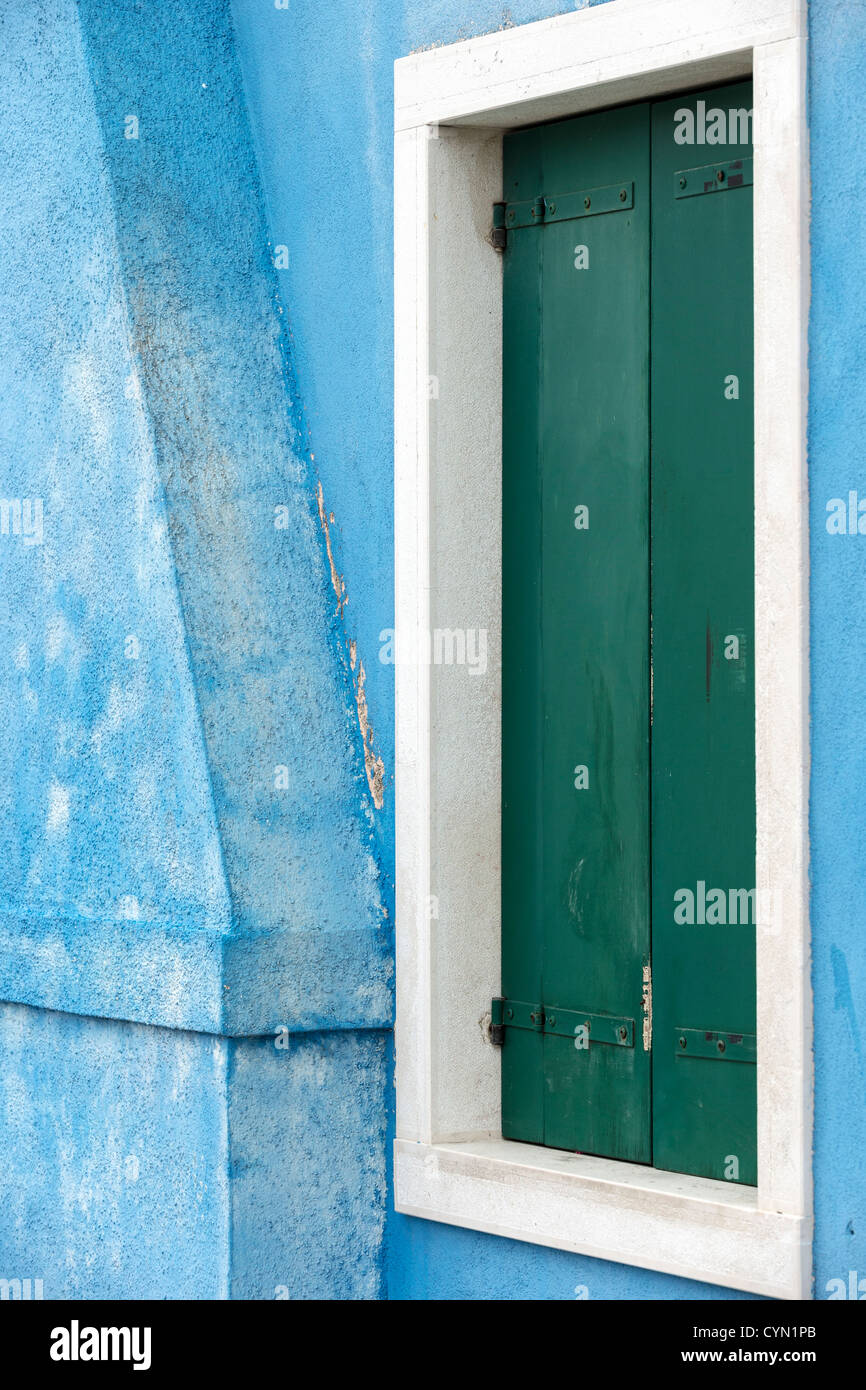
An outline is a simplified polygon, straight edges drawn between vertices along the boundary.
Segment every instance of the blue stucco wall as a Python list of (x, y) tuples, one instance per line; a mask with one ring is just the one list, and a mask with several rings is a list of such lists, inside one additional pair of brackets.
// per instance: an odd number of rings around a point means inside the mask
[[(299, 385), (319, 470), (340, 519), (340, 562), (352, 600), (346, 618), (363, 651), (372, 651), (379, 628), (390, 626), (391, 480), (391, 64), (411, 50), (561, 13), (576, 6), (532, 3), (508, 6), (451, 0), (317, 6), (313, 0), (292, 0), (289, 11), (233, 0), (238, 43), (273, 237), (292, 248), (287, 278)], [(816, 1071), (815, 1185), (816, 1195), (815, 1296), (825, 1296), (827, 1282), (854, 1269), (866, 1275), (866, 1214), (863, 1210), (862, 1154), (866, 1146), (866, 1068), (862, 1047), (866, 1021), (866, 934), (863, 930), (860, 849), (864, 799), (863, 703), (866, 645), (858, 636), (865, 543), (826, 536), (825, 501), (857, 487), (866, 495), (857, 460), (866, 400), (860, 377), (864, 231), (851, 190), (851, 172), (862, 164), (864, 112), (857, 99), (866, 75), (866, 6), (834, 0), (811, 0), (809, 92), (813, 186), (813, 239), (810, 383), (810, 479), (812, 502), (812, 854)], [(391, 1290), (396, 1297), (483, 1297), (497, 1284), (503, 1296), (573, 1297), (573, 1288), (585, 1284), (597, 1298), (714, 1296), (714, 1290), (398, 1217), (391, 1224)], [(389, 754), (389, 667), (369, 681), (372, 714)], [(306, 234), (305, 209), (311, 199), (319, 209), (319, 237)], [(342, 213), (352, 208), (351, 269), (348, 275)]]
[[(0, 787), (0, 994), (1, 1116), (0, 1277), (44, 1277), (46, 1296), (659, 1299), (742, 1297), (725, 1290), (394, 1215), (388, 1194), (393, 1075), (390, 1034), (393, 891), (393, 668), (378, 661), (380, 630), (393, 626), (392, 281), (392, 61), (412, 50), (575, 9), (541, 0), (331, 0), (220, 0), (205, 8), (190, 1), (0, 0), (0, 141), (7, 175), (0, 224), (0, 496), (44, 499), (42, 544), (0, 538)], [(857, 457), (866, 400), (859, 378), (864, 230), (852, 187), (862, 156), (866, 5), (811, 0), (810, 112), (813, 171), (810, 468), (812, 518), (812, 865), (816, 1050), (816, 1292), (866, 1265), (861, 1155), (866, 1147), (866, 936), (861, 927), (866, 642), (858, 633), (866, 540), (826, 534), (826, 500), (866, 486)]]
[(230, 1214), (226, 1096), (231, 1042), (206, 1035), (0, 1003), (0, 1115), (4, 1155), (0, 1170), (0, 1277), (43, 1280), (44, 1298), (225, 1298), (228, 1290)]
[[(228, 5), (4, 1), (0, 8), (0, 136), (9, 176), (0, 223), (0, 439), (0, 497), (41, 502), (42, 534), (0, 537), (2, 873), (0, 888), (0, 998), (15, 1002), (4, 1012), (3, 1181), (8, 1200), (0, 1227), (0, 1276), (43, 1278), (46, 1296), (263, 1297), (375, 1297), (382, 1287), (388, 1026), (391, 1016), (391, 925), (382, 855), (381, 768), (329, 563), (329, 524), (300, 428), (285, 304), (276, 278)], [(141, 1168), (135, 1191), (120, 1198), (117, 1162), (131, 1152)], [(346, 1227), (352, 1230), (354, 1260), (345, 1260)]]
[[(6, 812), (0, 821), (3, 873), (0, 888), (0, 969), (4, 995), (63, 1006), (77, 986), (66, 940), (120, 939), (134, 921), (154, 936), (186, 939), (199, 925), (206, 934), (196, 972), (205, 973), (208, 941), (229, 926), (229, 906), (153, 442), (137, 381), (114, 225), (113, 198), (100, 152), (101, 139), (74, 6), (46, 7), (3, 6), (3, 70), (0, 129), (9, 193), (0, 212), (2, 307), (0, 370), (0, 496), (43, 498), (43, 542), (29, 546), (10, 536), (0, 546), (0, 619), (4, 634), (0, 671), (5, 716), (0, 723), (0, 767)], [(172, 1012), (171, 984), (144, 972), (140, 985), (142, 1007)], [(112, 985), (116, 959), (112, 948), (86, 962), (90, 996)], [(132, 635), (142, 655), (126, 660), (125, 641)]]
[[(346, 626), (367, 662), (370, 707), (389, 771), (393, 765), (393, 668), (376, 662), (379, 631), (393, 626), (392, 199), (393, 60), (411, 51), (571, 10), (575, 5), (524, 3), (507, 6), (457, 0), (390, 0), (386, 4), (293, 0), (286, 10), (252, 0), (233, 0), (239, 54), (264, 189), (271, 240), (289, 247), (289, 267), (280, 274), (290, 308), (296, 377), (316, 469), (335, 513), (338, 565), (347, 585)], [(702, 1284), (647, 1273), (390, 1214), (387, 1255), (390, 1297), (403, 1299), (576, 1298), (576, 1288), (591, 1298), (730, 1298), (738, 1295)], [(387, 801), (389, 857), (393, 843), (392, 802)], [(310, 230), (309, 207), (316, 207), (314, 234)]]
[[(2, 725), (0, 767), (13, 811), (3, 820), (0, 985), (6, 997), (156, 1022), (248, 1032), (275, 1027), (386, 1023), (390, 1016), (389, 916), (382, 885), (377, 747), (362, 735), (357, 684), (331, 580), (310, 459), (300, 437), (285, 310), (273, 266), (228, 8), (180, 4), (75, 4), (4, 6), (3, 136), (13, 176), (3, 230), (2, 495), (43, 501), (43, 543), (9, 537), (2, 547), (3, 695), (22, 714)], [(328, 952), (344, 969), (320, 968)]]
[(277, 1048), (272, 1038), (232, 1040), (228, 1088), (231, 1161), (231, 1297), (250, 1299), (379, 1299), (385, 1294), (382, 1254), (386, 1211), (386, 1117), (384, 1101), (389, 1075), (389, 1041), (380, 1031), (291, 1034), (286, 1049)]
[(385, 1143), (382, 1095), (386, 1079), (387, 1045), (382, 1033), (293, 1034), (279, 1049), (272, 1038), (232, 1038), (0, 1004), (0, 1118), (4, 1158), (0, 1170), (0, 1278), (42, 1279), (45, 1298), (255, 1299), (378, 1298), (382, 1291), (381, 1249), (385, 1216)]
[(866, 496), (862, 441), (866, 432), (866, 395), (862, 367), (866, 290), (861, 269), (866, 255), (866, 226), (851, 197), (851, 179), (863, 170), (866, 144), (866, 5), (814, 0), (810, 7), (810, 126), (812, 173), (812, 276), (809, 437), (811, 529), (811, 819), (813, 978), (815, 1019), (815, 1297), (826, 1297), (829, 1280), (849, 1281), (849, 1270), (866, 1279), (866, 1190), (863, 1155), (866, 1151), (866, 927), (863, 846), (866, 841), (866, 704), (866, 639), (863, 621), (866, 574), (866, 538), (827, 534), (827, 502), (855, 490)]

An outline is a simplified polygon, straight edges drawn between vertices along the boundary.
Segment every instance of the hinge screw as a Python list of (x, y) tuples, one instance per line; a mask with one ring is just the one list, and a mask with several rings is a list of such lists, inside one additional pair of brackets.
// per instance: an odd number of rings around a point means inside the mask
[(682, 1035), (679, 1039), (679, 1046), (684, 1049), (685, 1049), (687, 1045), (687, 1039)]
[(513, 1018), (513, 1009), (509, 1008), (506, 1012), (508, 1018), (511, 1019)]
[(686, 188), (687, 181), (684, 177), (680, 177), (679, 184), (680, 188)]
[(625, 202), (627, 197), (627, 193), (625, 189), (622, 189), (619, 195), (620, 201)]
[(547, 210), (551, 215), (555, 213), (556, 207), (555, 203), (551, 203), (547, 205)]
[(589, 209), (591, 205), (591, 200), (589, 197), (585, 197), (584, 202), (585, 209)]
[(717, 1048), (720, 1053), (724, 1053), (726, 1049), (726, 1045), (723, 1039), (719, 1039), (717, 1042)]
[(556, 1019), (555, 1021), (555, 1016), (551, 1016), (553, 1015), (547, 1017), (545, 1021), (551, 1025), (551, 1026), (555, 1025)]
[(625, 1026), (621, 1026), (618, 1031), (618, 1035), (620, 1040), (624, 1042), (627, 1038), (628, 1034), (627, 1028)]
[(718, 182), (721, 183), (724, 181), (725, 175), (724, 170), (719, 169), (716, 176)]

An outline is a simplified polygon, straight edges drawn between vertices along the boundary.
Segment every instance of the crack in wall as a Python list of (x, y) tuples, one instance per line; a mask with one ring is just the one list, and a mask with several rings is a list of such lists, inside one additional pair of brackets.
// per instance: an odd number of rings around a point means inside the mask
[[(375, 750), (373, 729), (370, 723), (365, 687), (366, 675), (363, 662), (358, 660), (356, 640), (349, 639), (348, 644), (358, 722), (362, 737), (365, 771), (370, 792), (377, 811), (384, 807), (384, 789), (385, 769), (383, 759)], [(345, 582), (337, 570), (331, 541), (330, 526), (334, 524), (334, 512), (326, 513), (321, 479), (316, 486), (316, 498), (319, 518), (324, 535), (332, 585), (337, 601), (336, 614), (344, 623), (344, 611), (348, 599)]]
[(317, 484), (316, 495), (319, 517), (324, 534), (332, 584), (337, 600), (336, 614), (342, 619), (344, 615), (344, 610), (347, 600), (345, 583), (337, 571), (330, 536), (330, 526), (334, 521), (334, 514), (326, 515), (324, 504), (322, 484), (320, 480)]

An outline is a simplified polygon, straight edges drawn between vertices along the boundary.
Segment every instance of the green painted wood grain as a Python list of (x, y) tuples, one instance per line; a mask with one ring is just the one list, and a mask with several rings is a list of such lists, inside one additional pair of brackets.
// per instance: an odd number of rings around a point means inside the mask
[[(654, 1163), (663, 1168), (722, 1179), (736, 1156), (740, 1182), (756, 1182), (756, 1101), (754, 1065), (679, 1056), (675, 1032), (683, 1027), (755, 1033), (755, 935), (753, 925), (676, 924), (673, 898), (678, 889), (724, 889), (755, 889), (755, 856), (752, 188), (747, 186), (685, 199), (674, 197), (678, 171), (751, 156), (751, 145), (677, 145), (673, 137), (675, 110), (705, 100), (708, 109), (751, 108), (750, 83), (653, 104), (652, 356), (652, 557), (654, 702), (652, 748), (654, 1047)], [(725, 399), (725, 378), (738, 376), (739, 399)], [(725, 637), (739, 639), (739, 659), (725, 659)]]
[[(503, 993), (561, 1008), (639, 1017), (642, 962), (649, 950), (648, 599), (649, 107), (644, 105), (537, 128), (505, 139), (506, 200), (511, 201), (628, 181), (636, 187), (634, 208), (509, 232), (505, 266), (503, 759), (520, 759), (520, 773), (509, 767), (503, 805)], [(649, 1060), (641, 1046), (626, 1048), (597, 1044), (579, 1050), (569, 1038), (513, 1032), (507, 1032), (503, 1058), (504, 1134), (535, 1138), (539, 1125), (517, 1134), (515, 1094), (540, 1093), (545, 1144), (645, 1161), (650, 1157)], [(533, 649), (536, 702), (532, 710), (519, 648)], [(576, 506), (589, 507), (589, 529), (575, 528)], [(588, 248), (588, 269), (575, 269), (577, 246)], [(588, 787), (575, 788), (575, 767), (587, 767)], [(530, 634), (529, 593), (534, 593), (536, 630)], [(535, 885), (532, 908), (520, 883)], [(541, 332), (528, 320), (540, 308)]]
[[(751, 187), (677, 198), (676, 173), (752, 155), (747, 145), (677, 145), (674, 115), (683, 107), (751, 108), (750, 83), (727, 88), (589, 115), (507, 135), (504, 149), (505, 201), (528, 204), (541, 195), (571, 210), (585, 201), (563, 197), (618, 183), (633, 185), (633, 207), (509, 230), (504, 273), (503, 400), (503, 615), (502, 990), (514, 1000), (635, 1019), (634, 1047), (575, 1046), (570, 1037), (507, 1027), (502, 1057), (504, 1135), (714, 1177), (755, 1181), (755, 1065), (677, 1054), (677, 1029), (753, 1033), (755, 1025), (754, 926), (674, 921), (675, 893), (700, 885), (748, 894), (755, 886)], [(644, 1051), (641, 1028), (642, 966), (652, 953), (654, 985), (653, 1050)], [(575, 528), (577, 506), (588, 508), (588, 528)], [(737, 376), (737, 398), (725, 399), (726, 378)], [(576, 768), (586, 767), (588, 786), (575, 787)]]

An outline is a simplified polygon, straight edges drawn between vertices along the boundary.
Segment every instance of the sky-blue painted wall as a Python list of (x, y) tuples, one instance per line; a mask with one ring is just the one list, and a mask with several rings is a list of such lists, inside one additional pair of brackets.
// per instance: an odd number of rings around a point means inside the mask
[[(392, 411), (391, 397), (392, 309), (392, 63), (413, 50), (580, 8), (569, 4), (520, 3), (506, 7), (473, 0), (392, 0), (388, 3), (294, 0), (283, 10), (255, 0), (232, 0), (240, 55), (273, 240), (289, 246), (287, 285), (297, 379), (315, 465), (338, 521), (338, 563), (348, 589), (347, 626), (370, 664), (370, 711), (392, 768), (392, 670), (372, 662), (379, 631), (392, 622)], [(819, 1099), (816, 1180), (821, 1186), (816, 1272), (819, 1297), (827, 1280), (858, 1267), (866, 1274), (866, 1249), (847, 1230), (866, 1227), (863, 1205), (864, 1078), (857, 1019), (865, 1017), (866, 941), (858, 895), (858, 836), (851, 835), (841, 856), (836, 827), (842, 802), (859, 826), (864, 789), (856, 752), (853, 759), (814, 764), (815, 795), (828, 828), (814, 845), (813, 870), (828, 915), (815, 921), (816, 1002), (823, 1010), (817, 1031)], [(843, 438), (831, 450), (840, 481), (824, 485), (833, 496), (856, 484), (857, 402), (866, 398), (856, 379), (861, 298), (857, 269), (863, 237), (854, 202), (843, 189), (859, 159), (857, 133), (864, 118), (851, 95), (862, 88), (866, 56), (866, 8), (817, 0), (811, 7), (812, 43), (813, 159), (817, 154), (816, 198), (826, 177), (825, 231), (816, 218), (816, 233), (830, 243), (815, 263), (815, 334), (840, 374), (847, 370), (847, 390), (836, 400), (836, 375), (823, 386), (829, 398), (823, 406), (812, 362), (812, 476), (825, 467), (828, 415)], [(574, 1297), (574, 1287), (587, 1286), (593, 1298), (728, 1296), (710, 1288), (531, 1248), (497, 1240), (399, 1217), (390, 1226), (390, 1286), (394, 1297), (486, 1297), (495, 1284), (503, 1296)], [(855, 750), (866, 716), (860, 696), (866, 643), (825, 636), (815, 633), (814, 707), (834, 691), (834, 654), (840, 645), (846, 650), (848, 741)], [(822, 610), (822, 593), (841, 627), (857, 609), (854, 587), (865, 566), (855, 547), (847, 557), (851, 604), (836, 608), (842, 575), (834, 555), (825, 573), (815, 557), (815, 622)], [(830, 230), (834, 199), (845, 206), (846, 232), (839, 238)], [(819, 507), (817, 541), (823, 552), (823, 501)], [(829, 740), (834, 721), (828, 707), (824, 717)], [(315, 232), (309, 229), (309, 208), (316, 207)], [(846, 1155), (840, 1168), (829, 1160), (833, 1153)]]
[(294, 1033), (280, 1049), (270, 1037), (238, 1039), (0, 1003), (0, 1112), (4, 1160), (0, 1168), (0, 1278), (42, 1279), (45, 1298), (370, 1299), (381, 1296), (385, 1187), (385, 1141), (381, 1099), (386, 1081), (386, 1042), (381, 1032)]
[[(46, 1277), (46, 1294), (275, 1297), (518, 1298), (732, 1298), (733, 1292), (393, 1215), (385, 1223), (392, 1075), (388, 1040), (393, 861), (393, 668), (378, 661), (380, 630), (392, 626), (392, 63), (408, 51), (571, 10), (575, 5), (449, 0), (226, 0), (204, 8), (189, 0), (0, 2), (0, 136), (7, 175), (0, 220), (0, 496), (45, 499), (43, 543), (0, 538), (0, 788), (0, 999), (5, 1063), (0, 1098), (6, 1192), (0, 1196), (0, 1277)], [(854, 193), (863, 155), (866, 6), (812, 0), (810, 85), (813, 197), (810, 453), (812, 524), (812, 853), (816, 1068), (816, 1288), (866, 1266), (862, 1152), (866, 1151), (866, 932), (863, 928), (866, 639), (861, 635), (866, 539), (827, 535), (825, 502), (866, 484), (859, 452), (866, 399), (861, 383), (864, 225)], [(124, 138), (127, 115), (139, 117), (138, 140)], [(291, 1031), (283, 1050), (271, 1034), (282, 1023)]]
[(0, 787), (0, 992), (2, 1175), (0, 1277), (42, 1279), (46, 1296), (107, 1296), (374, 1297), (382, 1290), (388, 1033), (392, 968), (377, 749), (343, 627), (310, 460), (301, 440), (284, 305), (275, 275), (228, 4), (4, 0), (0, 7), (0, 136), (7, 188), (0, 214), (0, 497), (42, 503), (40, 534), (0, 535)]
[[(384, 3), (292, 1), (285, 11), (251, 0), (232, 0), (240, 54), (272, 237), (291, 247), (287, 280), (297, 379), (318, 472), (338, 518), (339, 564), (350, 594), (346, 623), (366, 655), (374, 651), (379, 629), (391, 626), (391, 408), (392, 294), (391, 180), (392, 62), (410, 51), (583, 7), (570, 4), (521, 3), (505, 6), (474, 0), (392, 0)], [(866, 497), (866, 477), (860, 457), (866, 405), (861, 366), (866, 297), (860, 268), (866, 261), (866, 227), (850, 188), (866, 147), (866, 5), (811, 0), (809, 94), (813, 173), (810, 464), (812, 507), (812, 846), (814, 983), (816, 1016), (816, 1297), (826, 1296), (827, 1281), (855, 1269), (866, 1277), (866, 1221), (863, 1154), (866, 1149), (866, 881), (862, 853), (866, 796), (866, 643), (861, 616), (866, 606), (866, 541), (827, 536), (825, 502), (858, 486)], [(493, 1283), (512, 1296), (573, 1297), (573, 1287), (587, 1285), (595, 1297), (692, 1297), (696, 1290), (676, 1281), (398, 1217), (391, 1223), (391, 1290), (396, 1297), (485, 1297)], [(384, 667), (369, 682), (371, 711), (391, 768), (391, 669)], [(310, 236), (306, 216), (316, 206), (316, 235)]]
[(229, 1044), (210, 1035), (86, 1017), (0, 1003), (0, 1106), (4, 1159), (0, 1172), (0, 1278), (42, 1279), (44, 1298), (225, 1298), (228, 1290), (230, 1216), (225, 1099)]
[(810, 124), (812, 175), (809, 456), (811, 527), (811, 845), (813, 977), (815, 1020), (815, 1296), (826, 1297), (828, 1280), (847, 1279), (851, 1270), (866, 1280), (866, 1052), (866, 860), (866, 623), (866, 538), (827, 534), (827, 502), (855, 490), (866, 497), (866, 389), (862, 367), (866, 318), (866, 219), (858, 215), (851, 196), (852, 180), (863, 172), (866, 143), (866, 5), (814, 0), (810, 7)]

